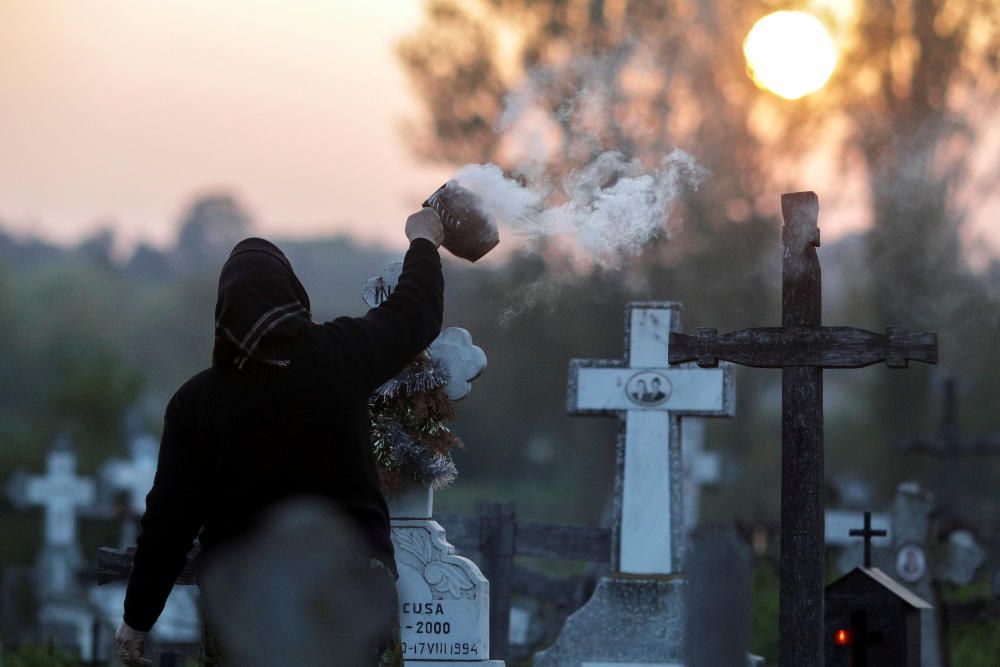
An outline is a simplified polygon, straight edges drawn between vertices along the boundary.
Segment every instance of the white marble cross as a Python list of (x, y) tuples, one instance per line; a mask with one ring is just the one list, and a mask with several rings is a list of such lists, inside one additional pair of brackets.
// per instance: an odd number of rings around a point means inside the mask
[(45, 476), (26, 476), (12, 494), (12, 501), (19, 506), (45, 506), (44, 538), (46, 546), (72, 546), (76, 544), (77, 527), (76, 508), (92, 504), (95, 499), (95, 486), (92, 480), (76, 476), (76, 456), (65, 444), (58, 444), (47, 456), (47, 470)]
[(617, 414), (624, 423), (624, 432), (619, 444), (620, 459), (617, 552), (612, 555), (614, 568), (619, 572), (633, 574), (669, 574), (679, 571), (682, 552), (683, 519), (682, 502), (683, 469), (680, 448), (681, 415), (732, 416), (734, 406), (731, 367), (704, 369), (693, 367), (670, 367), (668, 363), (669, 333), (679, 329), (680, 304), (673, 302), (640, 302), (628, 304), (626, 321), (628, 348), (625, 360), (571, 360), (568, 405), (570, 414), (581, 415)]

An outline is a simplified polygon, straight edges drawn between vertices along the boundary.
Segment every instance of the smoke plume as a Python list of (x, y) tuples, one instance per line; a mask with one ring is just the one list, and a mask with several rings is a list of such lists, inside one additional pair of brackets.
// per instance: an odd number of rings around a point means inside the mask
[(666, 223), (672, 205), (686, 190), (696, 188), (704, 173), (690, 155), (676, 149), (663, 158), (657, 170), (648, 170), (637, 160), (629, 160), (617, 151), (606, 151), (581, 168), (570, 172), (554, 195), (561, 203), (551, 204), (548, 184), (527, 179), (517, 180), (506, 175), (494, 164), (471, 164), (460, 168), (453, 178), (462, 186), (476, 193), (483, 201), (485, 207), (505, 230), (529, 241), (546, 238), (569, 237), (596, 263), (606, 266), (617, 266), (626, 258), (637, 255), (654, 237), (667, 231)]

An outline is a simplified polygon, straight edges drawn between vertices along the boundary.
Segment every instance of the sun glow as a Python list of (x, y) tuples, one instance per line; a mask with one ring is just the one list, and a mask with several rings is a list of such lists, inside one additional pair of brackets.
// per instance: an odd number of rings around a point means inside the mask
[(811, 14), (798, 11), (777, 11), (758, 20), (747, 35), (743, 47), (749, 74), (757, 86), (786, 99), (794, 100), (817, 91), (825, 85), (836, 66), (837, 52), (830, 34), (821, 22)]

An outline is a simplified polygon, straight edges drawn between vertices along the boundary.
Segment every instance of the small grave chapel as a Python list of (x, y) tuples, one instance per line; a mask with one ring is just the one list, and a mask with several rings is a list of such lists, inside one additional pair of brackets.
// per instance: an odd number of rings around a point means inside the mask
[(930, 611), (932, 606), (871, 564), (871, 538), (885, 536), (887, 531), (872, 529), (870, 512), (865, 512), (863, 529), (850, 531), (850, 535), (863, 537), (865, 546), (865, 563), (828, 585), (825, 590), (825, 664), (829, 667), (874, 667), (891, 664), (896, 667), (921, 667), (921, 614)]

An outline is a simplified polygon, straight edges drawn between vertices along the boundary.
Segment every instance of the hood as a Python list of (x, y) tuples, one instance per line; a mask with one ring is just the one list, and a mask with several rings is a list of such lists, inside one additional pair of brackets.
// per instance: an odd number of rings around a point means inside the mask
[(236, 245), (221, 270), (215, 314), (215, 343), (212, 363), (216, 367), (235, 367), (241, 370), (249, 360), (280, 367), (288, 366), (288, 360), (270, 358), (265, 352), (271, 342), (291, 339), (302, 333), (311, 323), (310, 303), (308, 295), (294, 272), (288, 259), (275, 245), (261, 238), (247, 238)]

